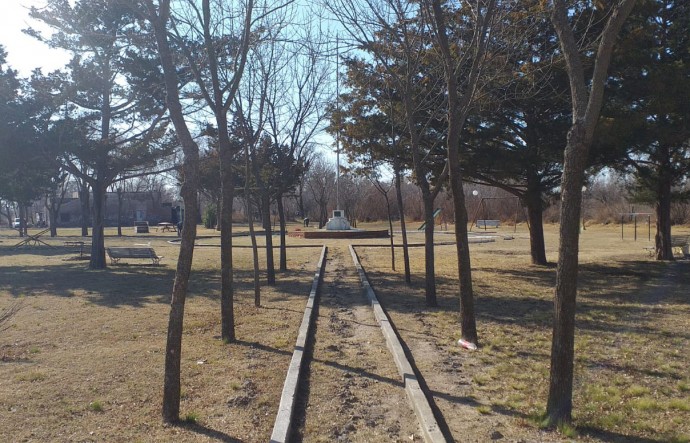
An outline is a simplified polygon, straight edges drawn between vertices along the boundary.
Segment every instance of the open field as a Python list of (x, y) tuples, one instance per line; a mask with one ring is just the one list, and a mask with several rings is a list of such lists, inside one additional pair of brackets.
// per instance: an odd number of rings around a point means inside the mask
[[(57, 247), (11, 248), (19, 240), (11, 230), (0, 231), (0, 310), (18, 301), (22, 307), (0, 334), (0, 431), (1, 441), (267, 441), (276, 414), (279, 396), (320, 250), (315, 247), (288, 250), (290, 272), (279, 274), (276, 288), (263, 287), (263, 307), (253, 308), (249, 249), (239, 248), (234, 252), (239, 289), (235, 304), (239, 343), (224, 345), (219, 338), (219, 249), (213, 246), (197, 248), (185, 319), (182, 367), (182, 415), (189, 420), (183, 427), (163, 426), (160, 418), (163, 360), (169, 301), (178, 246), (167, 242), (175, 233), (105, 238), (108, 246), (149, 242), (164, 258), (160, 267), (133, 260), (98, 271), (87, 271), (73, 250), (61, 246), (65, 240), (76, 240), (77, 230), (60, 230), (61, 237), (46, 240)], [(541, 431), (538, 417), (545, 405), (549, 362), (551, 309), (555, 269), (530, 266), (527, 229), (500, 228), (497, 242), (471, 245), (481, 347), (477, 352), (462, 351), (455, 343), (458, 337), (456, 270), (454, 246), (437, 246), (438, 308), (425, 308), (423, 292), (423, 249), (412, 248), (413, 285), (407, 288), (401, 279), (402, 255), (398, 249), (398, 272), (390, 271), (388, 248), (357, 247), (369, 278), (421, 372), (448, 430), (456, 441), (629, 441), (638, 442), (687, 441), (690, 437), (690, 306), (688, 297), (690, 262), (658, 263), (646, 257), (646, 231), (633, 243), (629, 226), (622, 242), (619, 227), (589, 226), (582, 236), (575, 393), (576, 434)], [(323, 341), (319, 345), (333, 361), (322, 360), (314, 367), (357, 368), (357, 352), (335, 352)], [(555, 263), (557, 254), (556, 227), (547, 226), (547, 258)], [(337, 408), (321, 408), (319, 421), (341, 423)], [(289, 238), (289, 244), (320, 246), (320, 242)], [(333, 248), (346, 248), (347, 240), (326, 241)], [(344, 328), (351, 321), (344, 312), (337, 318)], [(200, 244), (217, 245), (217, 238), (199, 240)], [(438, 234), (437, 242), (452, 240), (452, 235)], [(422, 241), (421, 234), (413, 233), (410, 241)], [(237, 238), (236, 244), (248, 245), (248, 238)], [(387, 244), (384, 239), (358, 242)], [(328, 441), (327, 436), (304, 441)], [(199, 235), (216, 234), (200, 228)]]
[[(373, 286), (411, 352), (448, 424), (449, 430), (457, 441), (487, 441), (502, 435), (508, 440), (551, 441), (559, 439), (555, 434), (538, 434), (539, 415), (544, 412), (548, 383), (553, 291), (556, 269), (529, 265), (529, 238), (524, 230), (513, 234), (512, 227), (497, 230), (501, 235), (512, 235), (514, 239), (471, 245), (478, 328), (482, 347), (475, 354), (462, 350), (455, 344), (459, 336), (455, 246), (437, 246), (438, 308), (425, 308), (423, 293), (423, 252), (420, 247), (411, 251), (414, 275), (411, 289), (402, 284), (401, 259), (398, 253), (398, 272), (392, 272), (387, 262), (388, 250), (371, 248), (357, 249)], [(660, 263), (648, 259), (643, 247), (648, 246), (646, 231), (634, 243), (631, 228), (626, 226), (626, 240), (621, 240), (619, 227), (592, 226), (582, 233), (576, 340), (575, 415), (579, 438), (585, 441), (651, 442), (686, 441), (690, 438), (690, 302), (690, 262)], [(557, 234), (555, 226), (547, 227), (547, 258), (553, 262), (557, 260)]]

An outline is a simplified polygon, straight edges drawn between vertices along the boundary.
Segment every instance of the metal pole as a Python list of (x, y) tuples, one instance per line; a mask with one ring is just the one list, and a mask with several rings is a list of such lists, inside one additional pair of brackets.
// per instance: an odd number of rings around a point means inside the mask
[[(336, 203), (336, 210), (339, 210), (339, 178), (340, 176), (339, 169), (340, 161), (339, 163), (340, 153), (340, 132), (341, 128), (339, 126), (336, 136)], [(340, 112), (339, 103), (339, 36), (336, 36), (336, 108)], [(342, 120), (340, 118), (338, 124), (340, 125)], [(338, 116), (340, 114), (338, 111)]]

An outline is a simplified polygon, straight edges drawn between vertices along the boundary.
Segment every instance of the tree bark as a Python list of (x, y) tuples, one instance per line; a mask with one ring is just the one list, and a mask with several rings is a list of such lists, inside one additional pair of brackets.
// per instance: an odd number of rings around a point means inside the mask
[(525, 196), (525, 203), (527, 208), (529, 224), (530, 242), (530, 252), (532, 264), (544, 266), (548, 264), (546, 257), (543, 224), (543, 203), (540, 191), (532, 191), (528, 190)]
[(275, 285), (275, 270), (273, 252), (272, 232), (270, 208), (270, 197), (266, 192), (262, 192), (261, 200), (262, 218), (265, 235), (266, 262), (267, 282), (268, 285)]
[(424, 231), (425, 235), (425, 293), (426, 305), (430, 307), (438, 306), (436, 294), (435, 267), (434, 240), (434, 219), (433, 215), (434, 209), (434, 201), (429, 192), (423, 190), (422, 194), (424, 207), (425, 221), (425, 227)]
[(394, 163), (395, 186), (396, 190), (396, 196), (402, 234), (402, 245), (403, 251), (404, 271), (405, 281), (407, 285), (411, 284), (410, 262), (409, 258), (408, 241), (407, 237), (403, 198), (402, 194), (401, 175), (399, 161), (396, 156)]
[(93, 194), (92, 215), (93, 226), (92, 227), (92, 241), (89, 268), (93, 270), (100, 269), (104, 269), (107, 267), (105, 255), (104, 236), (104, 228), (105, 188), (101, 181), (97, 180), (92, 187)]
[(572, 125), (567, 137), (561, 186), (561, 205), (559, 237), (559, 254), (554, 302), (554, 317), (551, 359), (550, 382), (546, 415), (549, 426), (572, 422), (572, 390), (574, 359), (574, 333), (578, 270), (579, 234), (584, 171), (596, 124), (599, 118), (603, 100), (604, 86), (615, 41), (625, 20), (634, 6), (635, 0), (621, 0), (613, 9), (599, 39), (591, 80), (586, 81), (578, 44), (568, 18), (568, 7), (563, 0), (554, 0), (551, 16), (565, 60), (570, 85), (572, 104)]
[(286, 223), (285, 212), (283, 202), (283, 198), (282, 193), (276, 196), (277, 202), (277, 209), (279, 218), (280, 232), (280, 245), (279, 268), (281, 272), (287, 271), (286, 234)]
[(79, 188), (79, 195), (81, 214), (81, 236), (86, 238), (89, 234), (88, 230), (90, 219), (90, 196), (89, 187), (88, 183), (84, 182), (83, 180), (78, 180)]
[(181, 188), (181, 195), (184, 201), (185, 213), (181, 242), (172, 294), (167, 336), (162, 411), (163, 420), (167, 422), (179, 422), (180, 398), (180, 372), (184, 310), (189, 279), (192, 263), (196, 233), (196, 226), (198, 175), (198, 163), (199, 155), (198, 148), (186, 124), (184, 113), (179, 99), (178, 78), (167, 36), (167, 25), (169, 18), (170, 7), (169, 0), (159, 0), (158, 10), (151, 0), (144, 0), (148, 11), (148, 17), (153, 27), (163, 69), (166, 92), (166, 100), (172, 121), (184, 153), (183, 172), (184, 181)]
[(655, 236), (655, 248), (657, 260), (668, 260), (673, 261), (674, 257), (671, 240), (671, 197), (672, 181), (668, 173), (669, 167), (659, 168), (659, 173), (655, 209), (657, 220), (657, 228)]
[[(234, 342), (236, 338), (234, 324), (234, 305), (233, 301), (234, 289), (234, 277), (232, 248), (233, 244), (232, 229), (232, 218), (234, 194), (234, 175), (232, 169), (232, 153), (229, 148), (229, 140), (225, 140), (226, 144), (220, 153), (221, 173), (221, 211), (218, 217), (221, 228), (221, 331), (221, 339), (226, 343)], [(225, 139), (224, 132), (221, 130), (221, 138)]]

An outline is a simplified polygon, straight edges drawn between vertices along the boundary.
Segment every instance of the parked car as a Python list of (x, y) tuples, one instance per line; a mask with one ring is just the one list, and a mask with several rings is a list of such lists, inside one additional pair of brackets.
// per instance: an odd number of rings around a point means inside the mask
[(21, 220), (20, 218), (16, 218), (13, 220), (12, 227), (16, 229), (21, 227)]

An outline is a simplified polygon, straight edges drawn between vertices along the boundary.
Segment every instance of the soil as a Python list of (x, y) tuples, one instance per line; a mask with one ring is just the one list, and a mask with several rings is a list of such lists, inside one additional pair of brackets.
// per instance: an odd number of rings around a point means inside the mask
[(313, 347), (313, 357), (310, 363), (300, 408), (297, 415), (301, 419), (294, 438), (298, 441), (312, 442), (421, 441), (417, 420), (406, 397), (404, 387), (364, 293), (357, 273), (349, 253), (344, 247), (329, 247), (319, 304), (319, 311)]

